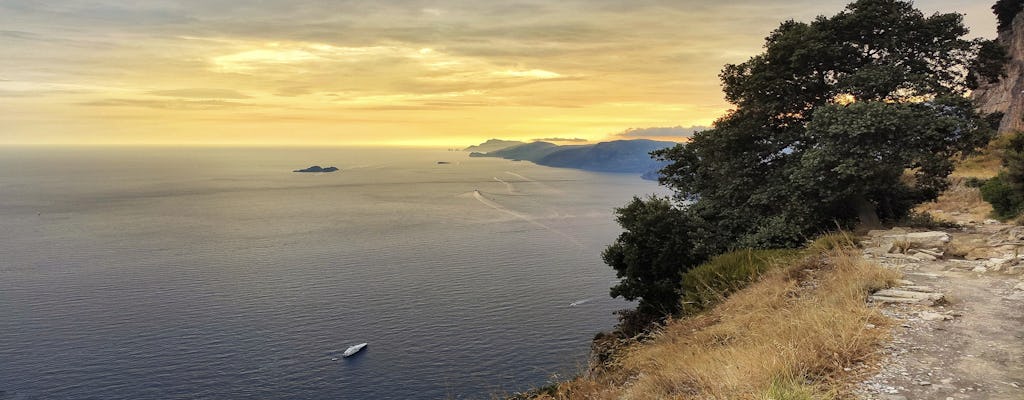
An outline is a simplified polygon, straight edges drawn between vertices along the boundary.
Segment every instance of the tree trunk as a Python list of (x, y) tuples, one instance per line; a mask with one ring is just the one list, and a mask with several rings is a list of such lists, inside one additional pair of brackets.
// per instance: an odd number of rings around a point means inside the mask
[(863, 194), (861, 194), (853, 199), (853, 206), (857, 213), (859, 219), (858, 230), (867, 230), (882, 228), (881, 222), (879, 218), (874, 204), (867, 199)]

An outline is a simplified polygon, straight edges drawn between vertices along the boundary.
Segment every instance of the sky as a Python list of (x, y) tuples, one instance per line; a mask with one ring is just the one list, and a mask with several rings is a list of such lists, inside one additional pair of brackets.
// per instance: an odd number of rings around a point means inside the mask
[[(672, 137), (709, 125), (731, 107), (723, 99), (718, 74), (724, 64), (742, 62), (760, 51), (765, 36), (783, 20), (836, 14), (847, 0), (503, 0), (337, 0), (333, 1), (217, 0), (0, 0), (0, 145), (38, 144), (271, 145), (386, 145), (460, 147), (494, 137), (519, 140), (564, 139), (596, 141), (619, 138)], [(914, 3), (925, 12), (963, 12), (972, 37), (995, 37), (995, 21), (989, 0), (919, 0)]]

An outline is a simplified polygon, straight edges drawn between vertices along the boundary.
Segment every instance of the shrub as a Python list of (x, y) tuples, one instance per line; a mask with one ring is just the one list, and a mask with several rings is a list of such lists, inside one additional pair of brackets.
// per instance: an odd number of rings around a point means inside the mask
[(969, 177), (964, 180), (964, 186), (972, 188), (981, 188), (989, 180), (976, 177)]
[(914, 211), (899, 221), (899, 225), (913, 228), (932, 229), (955, 229), (961, 227), (957, 223), (944, 220), (937, 219), (928, 212), (918, 212)]
[(998, 176), (987, 181), (980, 189), (982, 198), (993, 206), (995, 217), (1002, 220), (1013, 218), (1019, 214), (1024, 203), (1024, 196), (1011, 185), (1007, 181), (1004, 173), (1000, 173)]

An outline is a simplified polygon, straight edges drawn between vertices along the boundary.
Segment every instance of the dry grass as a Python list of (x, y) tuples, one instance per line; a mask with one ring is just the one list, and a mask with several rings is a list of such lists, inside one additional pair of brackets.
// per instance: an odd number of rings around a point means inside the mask
[(938, 219), (963, 223), (969, 221), (979, 222), (990, 217), (993, 212), (992, 205), (983, 200), (978, 188), (969, 187), (964, 184), (964, 178), (953, 177), (950, 188), (943, 192), (936, 201), (923, 204), (915, 208), (915, 212), (928, 213)]
[(974, 177), (983, 179), (987, 179), (995, 176), (998, 172), (1001, 166), (1001, 158), (1000, 151), (993, 145), (980, 154), (968, 158), (960, 162), (956, 167), (951, 176), (955, 178), (961, 178)]
[(708, 312), (692, 317), (671, 322), (652, 340), (629, 349), (618, 361), (618, 367), (609, 372), (560, 384), (553, 394), (539, 397), (546, 399), (808, 399), (842, 397), (841, 381), (844, 369), (871, 358), (888, 334), (888, 320), (875, 309), (867, 306), (864, 301), (870, 290), (887, 286), (899, 277), (896, 273), (866, 262), (848, 250), (833, 250), (811, 256), (789, 266), (769, 272), (760, 281), (736, 293)]

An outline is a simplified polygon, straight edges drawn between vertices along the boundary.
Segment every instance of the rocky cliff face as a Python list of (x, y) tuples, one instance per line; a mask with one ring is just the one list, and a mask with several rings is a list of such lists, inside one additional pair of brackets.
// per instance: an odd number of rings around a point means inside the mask
[(998, 132), (1024, 131), (1024, 11), (1016, 15), (1010, 28), (1000, 32), (998, 39), (1007, 49), (1011, 59), (1007, 67), (1007, 76), (997, 83), (983, 85), (975, 91), (973, 96), (977, 101), (981, 111), (986, 113), (999, 112), (1005, 113)]

